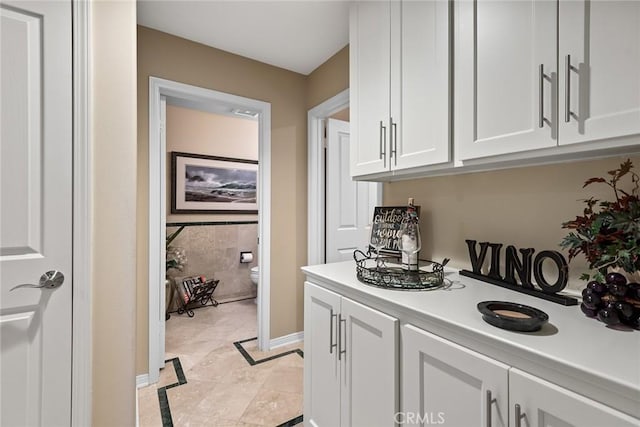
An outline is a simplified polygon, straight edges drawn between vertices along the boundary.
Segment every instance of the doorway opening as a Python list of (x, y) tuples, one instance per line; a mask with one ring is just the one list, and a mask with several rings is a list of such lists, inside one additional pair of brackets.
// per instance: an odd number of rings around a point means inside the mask
[[(372, 216), (373, 208), (382, 203), (382, 185), (378, 183), (352, 182), (349, 172), (349, 128), (348, 124), (349, 110), (349, 90), (347, 89), (308, 111), (308, 264), (313, 265), (345, 259), (356, 248), (363, 248), (367, 238)], [(348, 206), (343, 204), (344, 201), (355, 202)]]
[[(258, 276), (257, 303), (257, 327), (258, 345), (261, 350), (269, 350), (270, 288), (270, 180), (270, 104), (265, 102), (162, 79), (150, 77), (149, 85), (149, 379), (149, 383), (157, 383), (160, 368), (164, 366), (165, 356), (166, 287), (158, 285), (165, 283), (166, 265), (166, 247), (167, 225), (180, 224), (172, 215), (169, 223), (165, 215), (167, 203), (171, 201), (167, 185), (171, 176), (169, 172), (170, 160), (167, 154), (167, 108), (186, 109), (211, 114), (249, 118), (257, 123), (258, 146), (257, 151), (257, 225), (257, 255), (260, 265)], [(252, 222), (245, 218), (236, 220), (230, 213), (221, 219), (229, 224)]]

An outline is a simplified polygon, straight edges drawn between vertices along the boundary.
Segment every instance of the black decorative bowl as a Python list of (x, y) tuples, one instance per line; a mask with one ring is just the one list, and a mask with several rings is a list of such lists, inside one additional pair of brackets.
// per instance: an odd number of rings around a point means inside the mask
[(515, 303), (499, 301), (485, 301), (478, 303), (477, 308), (483, 316), (483, 320), (492, 325), (503, 329), (526, 332), (531, 332), (539, 330), (549, 319), (548, 315), (542, 311), (532, 307)]

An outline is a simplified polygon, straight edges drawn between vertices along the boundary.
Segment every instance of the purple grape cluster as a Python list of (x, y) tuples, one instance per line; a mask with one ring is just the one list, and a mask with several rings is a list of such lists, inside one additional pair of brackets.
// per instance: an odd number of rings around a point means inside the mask
[(640, 284), (636, 283), (627, 283), (626, 277), (619, 273), (608, 273), (605, 278), (605, 283), (594, 281), (588, 282), (586, 287), (582, 292), (583, 301), (581, 305), (581, 310), (589, 317), (596, 317), (601, 321), (608, 325), (614, 325), (623, 324), (636, 329), (640, 329)]

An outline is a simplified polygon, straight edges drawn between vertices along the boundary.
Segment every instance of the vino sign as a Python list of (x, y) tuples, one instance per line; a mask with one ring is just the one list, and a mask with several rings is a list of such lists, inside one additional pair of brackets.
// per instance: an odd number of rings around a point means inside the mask
[[(379, 252), (393, 255), (400, 255), (400, 251), (398, 247), (398, 236), (401, 225), (407, 211), (407, 206), (375, 206), (372, 222), (372, 237), (382, 242), (382, 246)], [(415, 206), (416, 211), (419, 217), (419, 206)]]
[[(504, 276), (501, 275), (501, 251), (503, 244), (499, 243), (479, 242), (479, 251), (476, 240), (466, 240), (473, 271), (461, 270), (459, 274), (472, 278), (565, 305), (576, 305), (578, 301), (574, 298), (556, 294), (564, 289), (568, 281), (568, 264), (561, 253), (549, 250), (541, 251), (534, 256), (535, 248), (517, 249), (509, 244), (506, 249), (505, 258)], [(556, 265), (557, 274), (553, 282), (546, 277), (542, 267), (546, 260)], [(489, 253), (489, 270), (486, 275), (481, 271), (487, 257)], [(538, 288), (534, 286), (533, 278)]]

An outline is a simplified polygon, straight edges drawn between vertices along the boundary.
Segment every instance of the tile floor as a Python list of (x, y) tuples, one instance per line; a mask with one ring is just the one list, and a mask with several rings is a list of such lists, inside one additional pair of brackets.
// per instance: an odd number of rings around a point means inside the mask
[[(139, 423), (140, 427), (198, 426), (227, 427), (236, 426), (241, 427), (295, 425), (301, 423), (303, 374), (302, 342), (268, 352), (257, 351), (257, 340), (247, 340), (256, 336), (257, 322), (256, 306), (251, 299), (195, 310), (193, 319), (183, 315), (172, 314), (166, 325), (166, 364), (160, 375), (159, 383), (139, 389)], [(252, 366), (233, 343), (240, 341), (249, 358), (259, 362)], [(179, 359), (178, 370), (174, 366), (173, 358)], [(274, 357), (287, 351), (285, 356)]]

